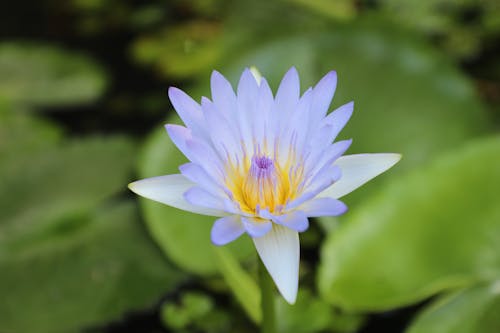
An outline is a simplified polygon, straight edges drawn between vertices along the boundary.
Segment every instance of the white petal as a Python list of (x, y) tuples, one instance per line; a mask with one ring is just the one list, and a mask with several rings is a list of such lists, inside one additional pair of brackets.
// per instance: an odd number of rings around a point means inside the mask
[(221, 217), (228, 214), (219, 210), (195, 206), (188, 203), (184, 198), (184, 193), (189, 189), (196, 185), (180, 174), (169, 175), (149, 178), (130, 183), (128, 188), (137, 194), (152, 200), (180, 209), (198, 214)]
[(257, 238), (253, 238), (254, 243), (261, 259), (275, 283), (279, 291), (288, 303), (294, 304), (296, 299), (298, 287), (298, 278), (300, 254), (300, 248), (298, 232), (283, 226), (273, 224), (272, 230), (262, 237)]
[(341, 169), (342, 174), (341, 178), (330, 187), (318, 195), (318, 197), (326, 197), (339, 198), (349, 193), (390, 168), (398, 162), (401, 158), (401, 154), (387, 153), (383, 153), (379, 154), (359, 154), (342, 156), (335, 161), (334, 165), (338, 165)]

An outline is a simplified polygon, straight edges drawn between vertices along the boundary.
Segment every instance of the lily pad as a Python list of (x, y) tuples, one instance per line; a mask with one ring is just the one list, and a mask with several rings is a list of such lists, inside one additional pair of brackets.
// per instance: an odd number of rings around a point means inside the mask
[(406, 333), (497, 333), (500, 326), (500, 292), (500, 284), (498, 281), (491, 284), (482, 284), (455, 294), (450, 296), (443, 297), (427, 308), (421, 313), (411, 325)]
[(27, 105), (40, 106), (59, 106), (92, 102), (103, 93), (107, 83), (107, 79), (103, 69), (90, 58), (79, 53), (69, 51), (53, 46), (49, 46), (42, 44), (22, 42), (5, 42), (0, 44), (0, 98), (5, 98), (13, 102)]
[(2, 177), (0, 184), (0, 258), (9, 255), (24, 251), (29, 247), (36, 248), (39, 241), (44, 241), (47, 235), (59, 229), (78, 228), (78, 223), (68, 224), (68, 220), (77, 219), (104, 200), (125, 189), (132, 163), (134, 147), (128, 139), (116, 137), (114, 138), (92, 138), (67, 142), (47, 149), (40, 149), (24, 154), (18, 154), (13, 158), (6, 159), (1, 167)]
[(137, 310), (152, 306), (166, 292), (176, 287), (182, 276), (167, 264), (160, 253), (150, 240), (136, 218), (137, 214), (132, 204), (117, 204), (79, 217), (65, 223), (81, 224), (79, 229), (63, 233), (46, 235), (46, 243), (29, 249), (17, 257), (0, 257), (0, 293), (2, 297), (0, 304), (0, 331), (5, 332), (28, 333), (37, 332), (44, 333), (73, 332), (80, 331), (82, 327), (100, 326), (107, 322), (118, 319), (127, 311)]
[(500, 275), (500, 213), (498, 185), (500, 181), (500, 137), (480, 140), (457, 151), (441, 157), (430, 165), (419, 169), (404, 177), (395, 180), (381, 192), (350, 213), (337, 232), (329, 234), (322, 248), (321, 262), (318, 281), (322, 295), (331, 302), (348, 309), (365, 310), (384, 310), (413, 303), (444, 290), (465, 287), (478, 282), (498, 279)]

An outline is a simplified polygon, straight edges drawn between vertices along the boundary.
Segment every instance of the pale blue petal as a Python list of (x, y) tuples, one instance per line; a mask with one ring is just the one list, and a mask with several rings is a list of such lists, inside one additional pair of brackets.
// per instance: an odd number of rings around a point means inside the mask
[(217, 108), (220, 112), (228, 117), (228, 119), (235, 119), (236, 107), (236, 96), (233, 89), (231, 85), (225, 77), (217, 71), (213, 71), (211, 78), (211, 89), (212, 99)]
[(330, 167), (332, 163), (345, 153), (350, 146), (353, 140), (344, 140), (336, 142), (323, 150), (314, 150), (312, 154), (307, 158), (306, 162), (305, 167), (307, 173), (307, 177), (310, 181), (318, 172), (326, 167)]
[(224, 203), (224, 198), (219, 197), (214, 195), (203, 189), (200, 187), (196, 186), (191, 188), (184, 193), (184, 199), (189, 203), (194, 206), (198, 206), (217, 210), (224, 211), (225, 208)]
[(196, 156), (194, 156), (187, 146), (187, 141), (192, 139), (191, 130), (185, 127), (178, 125), (171, 124), (167, 124), (165, 127), (170, 138), (177, 148), (191, 161), (197, 160)]
[(168, 124), (165, 126), (171, 139), (178, 148), (189, 160), (202, 166), (207, 172), (217, 179), (222, 179), (224, 175), (221, 165), (221, 162), (218, 156), (215, 152), (213, 148), (202, 142), (193, 138), (189, 129), (179, 125)]
[(202, 109), (204, 113), (207, 127), (209, 128), (209, 136), (212, 144), (222, 158), (227, 161), (230, 157), (241, 156), (242, 152), (239, 137), (237, 130), (221, 111), (217, 109), (215, 105), (203, 96), (202, 101)]
[(211, 238), (212, 242), (216, 245), (224, 245), (233, 241), (239, 237), (245, 232), (245, 228), (244, 228), (238, 215), (230, 215), (216, 220), (212, 227), (211, 232)]
[(252, 217), (241, 217), (241, 220), (246, 231), (250, 236), (255, 238), (257, 237), (261, 237), (263, 236), (270, 231), (272, 227), (272, 223), (270, 221), (261, 219), (257, 219)]
[(312, 115), (312, 119), (311, 126), (313, 130), (319, 123), (327, 113), (332, 99), (335, 92), (337, 81), (337, 75), (335, 71), (331, 71), (324, 76), (313, 89)]
[(348, 209), (346, 205), (342, 202), (332, 198), (324, 197), (322, 198), (315, 198), (304, 203), (300, 208), (309, 217), (335, 216), (343, 215)]
[(180, 166), (179, 165), (179, 169), (184, 176), (188, 179), (194, 183), (198, 185), (208, 192), (215, 195), (219, 196), (223, 196), (226, 192), (225, 191), (225, 187), (216, 181), (213, 177), (208, 174), (204, 168), (199, 165), (195, 163), (187, 163)]
[(203, 125), (203, 117), (200, 105), (197, 103), (189, 96), (181, 90), (174, 87), (169, 87), (168, 94), (172, 104), (183, 122), (189, 128), (199, 135), (202, 136), (201, 134), (205, 132)]
[(273, 220), (274, 222), (299, 232), (302, 232), (308, 229), (309, 223), (307, 216), (304, 212), (299, 210), (296, 210), (292, 212), (285, 215), (274, 216)]
[(290, 210), (300, 206), (305, 202), (315, 197), (333, 184), (341, 178), (341, 172), (339, 166), (331, 165), (324, 169), (316, 175), (310, 183), (303, 189), (303, 193), (295, 199), (287, 204), (285, 209)]
[(256, 103), (258, 96), (258, 85), (253, 75), (249, 69), (245, 69), (240, 79), (237, 90), (237, 113), (238, 125), (240, 136), (240, 142), (242, 142), (246, 151), (250, 154), (254, 152), (254, 140), (252, 136), (252, 126), (254, 119), (254, 115), (256, 111)]
[(272, 127), (275, 131), (279, 133), (280, 128), (283, 121), (284, 117), (289, 117), (292, 110), (294, 110), (299, 100), (300, 94), (300, 85), (299, 76), (297, 71), (295, 67), (291, 67), (288, 71), (284, 76), (277, 91), (275, 101), (275, 108), (274, 117), (272, 117)]
[(352, 115), (353, 111), (354, 103), (350, 102), (338, 108), (328, 115), (322, 122), (323, 125), (320, 127), (327, 127), (329, 130), (329, 135), (325, 139), (324, 144), (328, 144), (332, 142), (337, 136), (344, 127)]

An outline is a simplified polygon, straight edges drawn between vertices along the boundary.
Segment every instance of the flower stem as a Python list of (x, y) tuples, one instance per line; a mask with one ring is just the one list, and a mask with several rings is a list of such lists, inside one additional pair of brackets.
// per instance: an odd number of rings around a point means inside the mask
[(276, 333), (276, 320), (275, 307), (274, 288), (274, 284), (266, 268), (260, 259), (259, 262), (259, 280), (261, 292), (261, 306), (262, 314), (261, 333)]

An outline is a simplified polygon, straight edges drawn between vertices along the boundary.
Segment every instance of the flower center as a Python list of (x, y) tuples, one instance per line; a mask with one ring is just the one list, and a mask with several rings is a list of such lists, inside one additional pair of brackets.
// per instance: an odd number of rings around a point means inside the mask
[(297, 186), (293, 176), (289, 171), (289, 168), (282, 168), (276, 160), (264, 154), (255, 154), (249, 161), (247, 160), (241, 168), (231, 167), (227, 184), (233, 196), (233, 200), (238, 203), (240, 207), (245, 213), (256, 214), (261, 210), (267, 210), (271, 213), (279, 213), (288, 201), (294, 198)]

